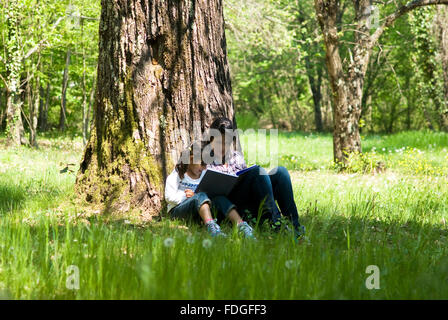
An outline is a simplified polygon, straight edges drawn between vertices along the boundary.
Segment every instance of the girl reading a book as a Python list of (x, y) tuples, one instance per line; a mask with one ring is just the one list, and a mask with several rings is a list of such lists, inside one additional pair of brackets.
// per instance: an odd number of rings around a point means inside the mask
[[(229, 200), (236, 204), (239, 212), (249, 211), (255, 216), (257, 216), (260, 208), (262, 213), (261, 220), (269, 219), (277, 229), (280, 223), (280, 217), (283, 215), (292, 223), (296, 240), (303, 236), (305, 232), (305, 228), (299, 222), (299, 218), (297, 209), (294, 199), (292, 185), (288, 170), (284, 167), (280, 166), (273, 169), (268, 173), (262, 168), (257, 166), (245, 173), (242, 180), (232, 191), (228, 196)], [(217, 118), (210, 126), (211, 131), (214, 130), (214, 134), (211, 134), (210, 139), (214, 161), (206, 167), (226, 173), (234, 173), (247, 168), (243, 154), (234, 150), (235, 140), (235, 129), (231, 120), (226, 118)]]
[(168, 213), (172, 218), (176, 218), (203, 222), (211, 236), (225, 236), (217, 222), (212, 216), (212, 209), (216, 209), (219, 214), (221, 214), (237, 225), (238, 230), (246, 237), (255, 239), (253, 235), (253, 230), (239, 215), (234, 204), (229, 201), (229, 199), (223, 196), (216, 196), (210, 199), (205, 192), (194, 193), (204, 174), (206, 166), (202, 159), (202, 146), (197, 142), (191, 145), (188, 149), (183, 151), (181, 156), (177, 164), (171, 174), (167, 177), (165, 189), (165, 199), (168, 205)]

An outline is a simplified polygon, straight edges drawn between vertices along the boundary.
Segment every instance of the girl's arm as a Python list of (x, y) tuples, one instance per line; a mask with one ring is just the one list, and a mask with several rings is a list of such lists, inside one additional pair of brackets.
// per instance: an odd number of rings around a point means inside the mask
[(184, 191), (178, 189), (179, 185), (180, 179), (176, 171), (174, 170), (167, 178), (165, 189), (165, 200), (170, 203), (174, 205), (176, 205), (182, 202), (182, 201), (186, 199), (186, 195)]

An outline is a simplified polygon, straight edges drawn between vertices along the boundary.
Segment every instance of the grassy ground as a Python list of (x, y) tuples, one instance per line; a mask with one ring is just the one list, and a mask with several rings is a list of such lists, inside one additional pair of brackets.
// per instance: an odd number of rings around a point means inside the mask
[[(331, 135), (279, 134), (279, 164), (289, 168), (293, 182), (295, 198), (310, 241), (296, 245), (287, 233), (272, 234), (265, 225), (257, 230), (258, 242), (245, 241), (234, 234), (228, 240), (210, 239), (201, 227), (166, 220), (148, 225), (134, 223), (130, 220), (115, 221), (101, 217), (88, 217), (84, 209), (73, 203), (74, 172), (59, 173), (69, 163), (79, 163), (82, 148), (80, 139), (46, 139), (39, 150), (4, 148), (0, 142), (0, 297), (19, 299), (297, 299), (448, 299), (448, 230), (446, 223), (448, 216), (448, 134), (409, 132), (390, 136), (364, 136), (363, 145), (369, 159), (385, 161), (387, 170), (379, 174), (339, 174), (331, 169), (332, 149)], [(380, 273), (380, 289), (368, 290), (365, 285), (368, 275), (365, 268), (370, 265), (378, 266)], [(69, 290), (75, 271), (79, 270), (79, 290)], [(243, 138), (246, 156), (260, 151)], [(229, 233), (233, 232), (227, 224), (224, 228)]]

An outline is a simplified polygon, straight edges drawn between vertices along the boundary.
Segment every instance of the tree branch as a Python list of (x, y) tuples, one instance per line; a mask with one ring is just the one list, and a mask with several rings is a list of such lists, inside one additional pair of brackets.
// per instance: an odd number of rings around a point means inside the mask
[[(27, 53), (24, 57), (24, 59), (26, 59), (39, 49), (47, 39), (42, 39), (38, 44), (27, 52)], [(52, 27), (51, 32), (55, 29), (60, 22), (66, 17), (64, 16), (58, 19)]]
[(405, 14), (419, 7), (431, 5), (441, 5), (443, 4), (448, 5), (448, 0), (413, 0), (404, 5), (399, 8), (393, 13), (387, 17), (382, 25), (374, 32), (370, 38), (370, 44), (372, 48), (376, 44), (378, 40), (385, 30), (387, 28), (392, 25), (399, 18)]
[(9, 87), (7, 82), (4, 77), (0, 74), (0, 78), (4, 83), (6, 90), (9, 91)]

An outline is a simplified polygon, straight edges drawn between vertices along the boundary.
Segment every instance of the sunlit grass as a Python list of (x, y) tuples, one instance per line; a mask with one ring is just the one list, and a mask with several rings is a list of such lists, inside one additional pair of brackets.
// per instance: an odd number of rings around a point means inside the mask
[[(149, 224), (135, 224), (127, 220), (112, 220), (94, 215), (73, 203), (73, 187), (76, 172), (59, 172), (70, 163), (79, 163), (82, 153), (81, 140), (45, 139), (38, 151), (23, 147), (15, 149), (0, 147), (0, 297), (19, 299), (378, 299), (405, 298), (448, 299), (448, 227), (448, 179), (446, 174), (448, 139), (447, 134), (411, 132), (390, 136), (366, 136), (363, 141), (364, 150), (383, 157), (387, 170), (380, 174), (341, 174), (332, 169), (332, 139), (330, 135), (312, 135), (296, 133), (280, 133), (279, 154), (284, 157), (279, 163), (295, 170), (290, 171), (302, 223), (307, 227), (308, 242), (296, 244), (287, 233), (273, 234), (265, 224), (257, 232), (258, 242), (245, 241), (235, 235), (229, 224), (222, 227), (232, 236), (223, 240), (209, 238), (202, 227), (166, 219)], [(368, 265), (377, 265), (380, 270), (380, 290), (368, 290), (365, 285)], [(70, 275), (67, 271), (72, 264), (79, 268), (79, 290), (69, 290), (66, 285)], [(307, 165), (304, 169), (294, 164), (294, 160)], [(421, 171), (418, 160), (425, 165)]]

